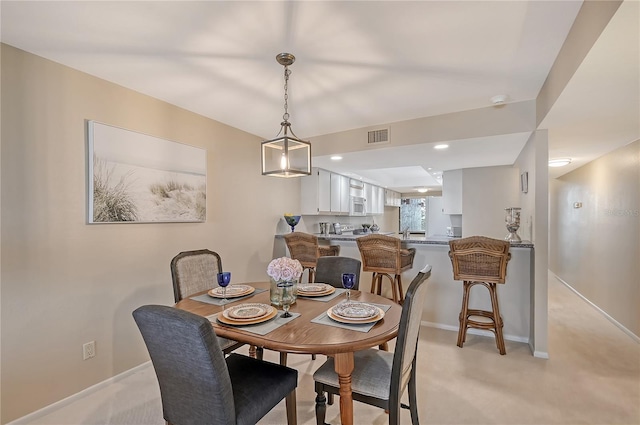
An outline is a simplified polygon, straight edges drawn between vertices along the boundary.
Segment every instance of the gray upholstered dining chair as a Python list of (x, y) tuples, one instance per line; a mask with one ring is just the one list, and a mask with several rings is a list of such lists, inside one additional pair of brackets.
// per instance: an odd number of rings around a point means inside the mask
[[(427, 266), (418, 273), (409, 286), (403, 306), (394, 354), (374, 348), (354, 353), (355, 358), (351, 384), (354, 400), (382, 408), (389, 411), (389, 424), (396, 425), (400, 423), (401, 396), (407, 387), (412, 424), (418, 425), (418, 416), (416, 386), (416, 357), (421, 318), (427, 287), (424, 283), (431, 275), (431, 266)], [(324, 424), (326, 409), (326, 393), (339, 395), (339, 385), (338, 376), (334, 369), (334, 360), (330, 357), (314, 374), (316, 396), (316, 419), (318, 425)]]
[[(174, 300), (176, 303), (195, 294), (218, 286), (217, 281), (217, 273), (222, 272), (222, 264), (221, 257), (215, 252), (205, 249), (181, 252), (172, 259), (170, 265), (173, 284)], [(223, 351), (227, 354), (245, 344), (219, 337), (219, 343)], [(262, 350), (253, 348), (250, 351), (255, 357), (262, 358)]]
[(356, 281), (353, 289), (358, 290), (359, 288), (360, 273), (361, 269), (361, 261), (353, 258), (336, 256), (326, 256), (317, 258), (317, 261), (315, 279), (316, 282), (326, 283), (338, 288), (342, 288), (342, 273), (354, 273), (356, 276)]
[(287, 424), (292, 425), (296, 424), (296, 392), (298, 372), (291, 368), (236, 354), (231, 354), (225, 358), (211, 324), (206, 318), (168, 306), (146, 305), (134, 310), (133, 315), (149, 352), (159, 382), (164, 418), (168, 424), (183, 425), (207, 425), (254, 424), (286, 398)]

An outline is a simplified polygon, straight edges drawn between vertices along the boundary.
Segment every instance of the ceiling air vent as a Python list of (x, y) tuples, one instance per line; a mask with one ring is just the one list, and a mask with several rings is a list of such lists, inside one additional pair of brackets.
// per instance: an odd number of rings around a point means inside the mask
[(389, 129), (381, 129), (379, 130), (368, 131), (368, 144), (387, 143), (389, 143)]

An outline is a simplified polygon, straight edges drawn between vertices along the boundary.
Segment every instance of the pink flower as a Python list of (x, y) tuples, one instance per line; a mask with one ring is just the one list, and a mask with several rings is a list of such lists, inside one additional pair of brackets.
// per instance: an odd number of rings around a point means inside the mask
[(267, 269), (268, 275), (276, 281), (290, 281), (297, 280), (302, 274), (303, 268), (298, 260), (294, 260), (288, 257), (281, 257), (271, 261)]

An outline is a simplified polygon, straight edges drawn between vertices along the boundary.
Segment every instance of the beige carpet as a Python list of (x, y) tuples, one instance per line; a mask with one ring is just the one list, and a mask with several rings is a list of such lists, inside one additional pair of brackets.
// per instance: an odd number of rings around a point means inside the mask
[[(507, 356), (499, 356), (493, 338), (469, 335), (463, 349), (456, 347), (456, 332), (423, 327), (419, 347), (418, 396), (420, 424), (640, 424), (640, 346), (554, 278), (549, 278), (549, 360), (534, 358), (526, 344), (507, 341)], [(163, 424), (158, 387), (152, 367), (147, 367), (139, 372), (58, 410), (26, 424)], [(325, 360), (323, 355), (313, 362), (310, 356), (289, 355), (289, 365), (298, 369), (300, 373), (298, 392), (298, 424), (315, 425), (312, 372)], [(355, 424), (386, 424), (388, 419), (383, 411), (355, 402)], [(261, 425), (286, 423), (283, 402), (261, 421)], [(339, 412), (337, 403), (328, 407), (327, 423), (339, 424)], [(403, 410), (402, 423), (410, 423), (409, 411)], [(277, 361), (276, 353), (265, 351), (266, 359)]]

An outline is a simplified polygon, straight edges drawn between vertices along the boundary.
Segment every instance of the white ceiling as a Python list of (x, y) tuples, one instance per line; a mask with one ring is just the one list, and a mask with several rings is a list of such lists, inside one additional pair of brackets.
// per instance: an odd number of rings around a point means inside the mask
[[(119, 84), (267, 139), (277, 134), (283, 111), (283, 69), (274, 59), (282, 51), (296, 55), (289, 86), (289, 110), (294, 131), (301, 139), (362, 127), (489, 106), (492, 95), (508, 94), (508, 103), (535, 99), (581, 6), (581, 1), (332, 1), (138, 2), (120, 1), (107, 2), (1, 1), (1, 34), (3, 42)], [(638, 1), (628, 1), (622, 6), (632, 10), (616, 21), (616, 29), (607, 29), (587, 59), (543, 123), (550, 133), (550, 153), (591, 160), (638, 137), (637, 116), (617, 115), (618, 106), (632, 112), (639, 95), (628, 87), (638, 80)], [(400, 190), (439, 183), (415, 159), (428, 145), (347, 154), (339, 167), (325, 158), (314, 158), (314, 165), (342, 172), (353, 171), (365, 177), (374, 175), (380, 183)], [(529, 135), (515, 135), (453, 142), (442, 162), (430, 165), (434, 170), (512, 164)], [(607, 131), (612, 115), (618, 130), (623, 119), (625, 131)], [(603, 86), (594, 103), (594, 80)], [(602, 140), (586, 141), (593, 135), (607, 135), (604, 147)]]

